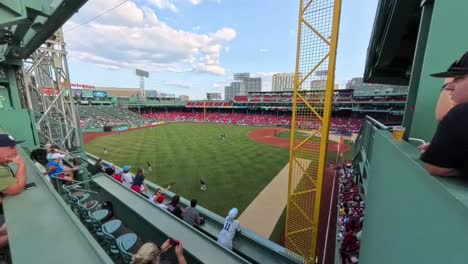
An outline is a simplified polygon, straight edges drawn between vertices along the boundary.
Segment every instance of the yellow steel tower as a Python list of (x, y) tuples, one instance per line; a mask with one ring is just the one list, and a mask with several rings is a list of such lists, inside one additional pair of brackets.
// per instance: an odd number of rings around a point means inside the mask
[(300, 0), (298, 28), (297, 51), (294, 86), (293, 110), (291, 128), (291, 139), (289, 169), (288, 194), (285, 235), (287, 248), (293, 256), (300, 255), (301, 260), (307, 263), (318, 263), (318, 254), (317, 250), (319, 219), (322, 185), (326, 161), (327, 146), (333, 95), (335, 66), (341, 4), (341, 0)]

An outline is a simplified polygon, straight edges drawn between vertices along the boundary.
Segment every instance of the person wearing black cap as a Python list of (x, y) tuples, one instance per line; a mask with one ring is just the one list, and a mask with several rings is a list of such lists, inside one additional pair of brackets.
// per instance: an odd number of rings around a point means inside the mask
[[(16, 141), (12, 136), (5, 134), (0, 134), (0, 192), (4, 194), (14, 195), (22, 192), (25, 186), (27, 180), (26, 171), (26, 164), (24, 160), (19, 156), (18, 151), (16, 147), (17, 144), (24, 141)], [(15, 176), (7, 165), (9, 163), (15, 163), (18, 167)]]
[(439, 78), (453, 78), (453, 80), (444, 86), (452, 100), (454, 105), (444, 117), (442, 118), (430, 144), (421, 156), (421, 160), (425, 162), (427, 171), (432, 175), (437, 176), (468, 176), (468, 51), (458, 60), (451, 65), (447, 71), (430, 75)]
[[(16, 147), (17, 144), (24, 141), (16, 141), (12, 136), (5, 134), (0, 134), (0, 193), (10, 195), (15, 195), (20, 193), (24, 190), (27, 179), (26, 172), (26, 164), (24, 160), (19, 156), (18, 151)], [(0, 248), (4, 248), (8, 243), (7, 227), (5, 223), (3, 223), (0, 228)], [(9, 163), (15, 163), (17, 166), (17, 170), (15, 176), (7, 165)], [(3, 198), (0, 195), (0, 204)]]

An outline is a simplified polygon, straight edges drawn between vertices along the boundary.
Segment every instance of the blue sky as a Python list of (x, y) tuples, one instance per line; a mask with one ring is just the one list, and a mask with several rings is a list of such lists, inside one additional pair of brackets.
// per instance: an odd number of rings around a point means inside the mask
[[(153, 89), (178, 95), (187, 94), (193, 99), (203, 99), (205, 92), (222, 92), (224, 85), (230, 81), (234, 72), (249, 72), (263, 78), (263, 90), (271, 90), (271, 75), (276, 72), (293, 72), (295, 63), (298, 1), (276, 0), (139, 0), (129, 1), (111, 12), (91, 22), (70, 31), (67, 30), (119, 4), (123, 0), (91, 0), (63, 27), (67, 44), (70, 74), (72, 83), (88, 84), (97, 86), (138, 87), (138, 80), (134, 73), (134, 68), (142, 68), (150, 71), (150, 77), (146, 81), (146, 89)], [(352, 0), (343, 0), (336, 77), (336, 82), (342, 84), (352, 77), (362, 76), (368, 43), (373, 23), (377, 0), (359, 0), (359, 6)]]

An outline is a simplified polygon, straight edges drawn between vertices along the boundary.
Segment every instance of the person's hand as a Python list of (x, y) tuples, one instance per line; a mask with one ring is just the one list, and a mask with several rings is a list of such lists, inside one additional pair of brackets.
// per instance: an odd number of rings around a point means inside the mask
[(161, 249), (161, 251), (164, 252), (171, 248), (172, 246), (170, 242), (170, 239), (168, 239), (162, 244)]
[(175, 250), (174, 250), (178, 258), (179, 257), (183, 257), (183, 248), (182, 241), (179, 241), (179, 243), (175, 248)]
[(15, 157), (8, 159), (8, 161), (14, 163), (18, 165), (22, 165), (26, 163), (25, 162), (19, 155), (16, 155)]
[(422, 153), (426, 151), (430, 145), (430, 143), (426, 143), (421, 145), (418, 147), (418, 150)]

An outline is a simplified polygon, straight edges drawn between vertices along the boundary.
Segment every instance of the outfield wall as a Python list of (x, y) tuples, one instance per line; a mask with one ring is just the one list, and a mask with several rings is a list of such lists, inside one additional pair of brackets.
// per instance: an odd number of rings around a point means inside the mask
[[(111, 132), (118, 132), (135, 129), (140, 128), (148, 127), (152, 127), (160, 125), (167, 123), (163, 121), (156, 121), (158, 122), (154, 122), (147, 124), (142, 125), (140, 124), (133, 124), (117, 126), (111, 128)], [(90, 133), (105, 132), (104, 129), (105, 128), (84, 128), (82, 129), (83, 133)]]

